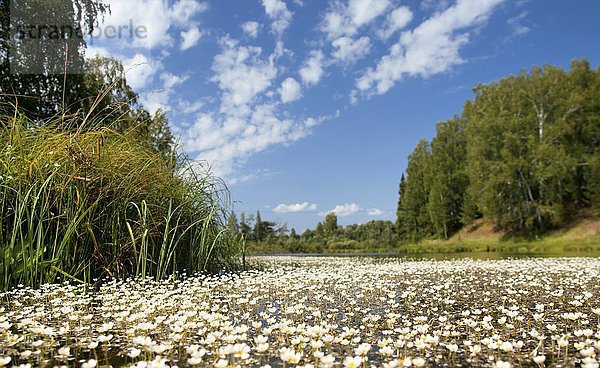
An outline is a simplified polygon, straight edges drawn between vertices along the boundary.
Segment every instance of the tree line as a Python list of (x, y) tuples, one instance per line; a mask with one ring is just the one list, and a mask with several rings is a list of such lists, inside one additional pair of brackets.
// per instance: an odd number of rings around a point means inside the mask
[(273, 248), (291, 252), (324, 252), (328, 251), (390, 249), (404, 243), (415, 243), (425, 239), (447, 239), (474, 220), (484, 218), (506, 233), (518, 236), (535, 236), (566, 225), (584, 209), (600, 207), (600, 69), (593, 70), (587, 60), (574, 60), (569, 71), (552, 66), (537, 67), (489, 84), (481, 84), (474, 88), (474, 98), (466, 102), (460, 115), (437, 123), (435, 136), (430, 142), (422, 138), (409, 156), (407, 168), (400, 179), (396, 221), (373, 221), (358, 225), (338, 226), (335, 214), (331, 213), (313, 229), (307, 229), (300, 235), (285, 226), (262, 220), (259, 212), (254, 216), (242, 215), (239, 224), (235, 215), (229, 220), (233, 229), (242, 233), (252, 247), (257, 244), (259, 252)]
[(570, 71), (565, 71), (553, 66), (535, 67), (530, 71), (504, 78), (497, 82), (478, 86), (474, 89), (475, 97), (465, 104), (461, 115), (437, 124), (436, 135), (430, 142), (421, 139), (409, 157), (407, 169), (400, 182), (396, 227), (401, 240), (413, 242), (428, 238), (447, 238), (464, 226), (481, 217), (489, 219), (499, 228), (513, 234), (538, 235), (565, 225), (583, 209), (598, 206), (600, 202), (600, 69), (593, 70), (585, 59), (572, 61)]
[(240, 213), (239, 221), (235, 213), (231, 214), (228, 225), (231, 232), (242, 234), (251, 251), (264, 252), (316, 253), (329, 252), (352, 251), (379, 248), (390, 248), (396, 246), (400, 240), (397, 233), (395, 225), (392, 221), (376, 220), (370, 221), (364, 224), (355, 224), (344, 226), (339, 225), (335, 213), (328, 213), (322, 222), (318, 223), (314, 229), (306, 229), (299, 235), (294, 228), (288, 229), (287, 224), (279, 224), (275, 222), (262, 220), (261, 214), (258, 210), (255, 215)]

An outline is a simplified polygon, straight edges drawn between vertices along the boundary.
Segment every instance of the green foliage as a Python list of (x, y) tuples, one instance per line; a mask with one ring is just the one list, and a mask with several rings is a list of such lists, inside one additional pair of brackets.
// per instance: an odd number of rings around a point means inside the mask
[(332, 212), (331, 212), (326, 215), (323, 225), (323, 231), (326, 237), (333, 237), (337, 235), (338, 231), (337, 216)]
[[(65, 65), (68, 73), (84, 66), (84, 50), (86, 46), (84, 39), (74, 37), (64, 40), (68, 45), (64, 53), (56, 53), (56, 42), (47, 42), (43, 39), (34, 45), (40, 48), (30, 55), (20, 59), (11, 54), (11, 42), (16, 42), (10, 35), (10, 21), (11, 3), (14, 11), (21, 11), (36, 24), (46, 24), (50, 19), (56, 25), (77, 27), (79, 24), (83, 24), (84, 33), (92, 33), (98, 19), (111, 9), (101, 1), (93, 0), (74, 0), (70, 1), (58, 0), (0, 0), (0, 38), (0, 107), (6, 107), (8, 102), (20, 107), (23, 113), (33, 120), (44, 120), (64, 114), (72, 114), (88, 110), (93, 103), (93, 96), (97, 95), (86, 82), (84, 74), (78, 73), (66, 75), (59, 73), (37, 74), (23, 74), (11, 73), (10, 64), (20, 62), (26, 65), (43, 65), (48, 70), (57, 65)], [(0, 114), (11, 113), (10, 108), (0, 112)]]
[(409, 156), (406, 179), (399, 205), (401, 217), (397, 220), (403, 230), (405, 238), (411, 241), (418, 241), (433, 234), (433, 227), (428, 209), (430, 186), (430, 173), (431, 155), (429, 143), (425, 140), (421, 139), (411, 155)]
[(398, 235), (402, 239), (406, 238), (406, 229), (403, 222), (400, 220), (406, 218), (402, 204), (402, 200), (404, 193), (406, 189), (405, 175), (402, 173), (401, 178), (399, 185), (398, 194), (397, 208), (396, 213), (396, 223), (395, 223)]
[(581, 209), (599, 205), (600, 169), (599, 151), (600, 137), (600, 69), (592, 70), (587, 61), (574, 61), (569, 72), (550, 66), (533, 68), (530, 73), (524, 72), (487, 85), (479, 85), (474, 89), (475, 98), (465, 104), (462, 116), (438, 124), (437, 133), (430, 146), (422, 139), (409, 158), (406, 175), (401, 178), (397, 216), (398, 235), (405, 241), (418, 241), (431, 236), (447, 238), (459, 229), (482, 215), (494, 221), (499, 228), (518, 234), (539, 234), (564, 225)]
[[(76, 279), (89, 282), (102, 276), (150, 276), (159, 279), (176, 271), (218, 271), (236, 268), (242, 239), (226, 228), (228, 194), (223, 184), (208, 173), (202, 172), (184, 157), (172, 155), (167, 159), (138, 140), (133, 134), (124, 134), (102, 127), (79, 132), (64, 128), (65, 122), (61, 120), (40, 126), (16, 115), (11, 118), (3, 117), (0, 121), (0, 290), (21, 284), (34, 286), (66, 279)], [(79, 126), (79, 120), (69, 126)]]
[[(63, 40), (68, 46), (64, 53), (56, 53), (56, 41), (43, 39), (49, 36), (42, 32), (40, 42), (34, 44), (41, 49), (19, 58), (13, 54), (20, 48), (10, 48), (19, 42), (10, 36), (8, 27), (1, 27), (0, 35), (0, 115), (11, 115), (14, 106), (33, 123), (37, 125), (53, 120), (68, 118), (71, 122), (68, 127), (83, 131), (101, 126), (108, 127), (120, 133), (131, 133), (137, 135), (138, 141), (147, 145), (167, 158), (171, 153), (173, 138), (164, 112), (159, 110), (152, 115), (138, 103), (138, 96), (127, 83), (122, 63), (116, 59), (97, 56), (90, 59), (83, 57), (86, 45), (82, 38), (74, 37)], [(16, 1), (0, 0), (0, 17), (3, 25), (7, 25), (19, 17), (10, 17), (11, 10), (24, 13), (38, 24), (46, 24), (49, 19), (56, 25), (75, 28), (82, 24), (84, 33), (93, 31), (98, 19), (111, 10), (101, 0), (22, 0)], [(22, 74), (11, 72), (11, 67), (23, 62), (27, 64), (43, 65), (47, 73), (33, 74)], [(64, 65), (66, 69), (60, 68), (60, 73), (53, 72), (53, 65)], [(87, 124), (93, 115), (94, 126)], [(68, 128), (63, 124), (62, 129)]]
[(344, 227), (337, 225), (337, 218), (335, 214), (329, 213), (323, 223), (318, 223), (315, 230), (306, 229), (299, 238), (293, 228), (289, 235), (282, 232), (278, 232), (262, 241), (251, 240), (248, 245), (249, 251), (253, 253), (324, 253), (347, 252), (366, 251), (381, 248), (391, 249), (398, 246), (399, 240), (394, 222), (388, 221), (371, 221), (359, 225), (355, 224)]
[(463, 115), (467, 121), (468, 146), (467, 167), (473, 191), (477, 196), (477, 206), (484, 215), (494, 219), (500, 227), (519, 232), (537, 233), (562, 225), (579, 209), (591, 205), (590, 196), (594, 189), (591, 179), (594, 159), (600, 139), (600, 86), (599, 71), (592, 71), (586, 61), (577, 61), (572, 63), (572, 72), (566, 72), (551, 66), (533, 69), (529, 74), (524, 72), (489, 85), (476, 87), (476, 98), (466, 104)]
[(436, 136), (431, 143), (431, 152), (430, 171), (428, 181), (430, 187), (428, 201), (429, 214), (436, 236), (447, 238), (462, 227), (461, 216), (466, 189), (469, 183), (465, 172), (466, 160), (466, 150), (465, 121), (457, 118), (438, 123)]
[[(484, 216), (505, 233), (518, 238), (512, 250), (523, 248), (523, 238), (528, 240), (568, 224), (581, 211), (600, 206), (600, 69), (592, 70), (587, 61), (574, 61), (569, 72), (548, 66), (505, 78), (495, 83), (476, 86), (474, 99), (465, 103), (462, 115), (437, 124), (436, 135), (430, 143), (422, 138), (409, 157), (406, 173), (402, 175), (398, 189), (397, 218), (395, 225), (388, 221), (372, 221), (366, 224), (338, 227), (335, 214), (328, 214), (323, 223), (318, 223), (315, 230), (307, 230), (298, 238), (281, 236), (253, 243), (251, 248), (267, 251), (312, 252), (368, 251), (400, 249), (412, 251), (409, 244), (425, 241), (435, 249), (441, 250), (435, 238), (447, 239), (477, 218)], [(479, 244), (451, 241), (450, 250), (491, 250)], [(502, 251), (502, 244), (492, 246)]]
[(139, 140), (158, 152), (166, 158), (170, 155), (173, 142), (173, 136), (168, 125), (168, 120), (163, 110), (156, 111), (153, 116), (138, 103), (138, 96), (127, 83), (123, 66), (119, 60), (112, 58), (97, 56), (86, 61), (85, 66), (84, 83), (89, 96), (95, 96), (91, 105), (86, 107), (86, 115), (93, 114), (96, 126), (100, 125), (108, 127), (118, 132), (135, 134)]

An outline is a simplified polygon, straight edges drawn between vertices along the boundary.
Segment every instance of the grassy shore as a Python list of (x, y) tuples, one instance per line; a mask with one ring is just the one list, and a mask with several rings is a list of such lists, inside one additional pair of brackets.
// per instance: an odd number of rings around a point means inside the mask
[(32, 286), (65, 280), (76, 280), (87, 283), (105, 277), (147, 276), (159, 279), (178, 271), (220, 271), (236, 269), (242, 245), (241, 237), (228, 231), (225, 225), (229, 210), (229, 194), (223, 182), (176, 152), (166, 158), (136, 138), (135, 132), (125, 135), (101, 126), (80, 128), (85, 122), (77, 120), (67, 122), (60, 120), (38, 124), (16, 115), (12, 117), (0, 117), (0, 291), (20, 284)]
[[(495, 229), (493, 225), (488, 222), (481, 220), (476, 221), (471, 225), (464, 228), (459, 232), (447, 240), (432, 239), (412, 244), (399, 244), (394, 247), (364, 247), (325, 249), (322, 253), (328, 254), (351, 253), (393, 253), (416, 254), (451, 253), (481, 253), (485, 252), (498, 253), (533, 254), (537, 253), (554, 254), (559, 254), (567, 252), (588, 253), (600, 253), (600, 212), (595, 210), (584, 213), (567, 227), (550, 233), (542, 237), (527, 238), (510, 235)], [(290, 252), (283, 247), (276, 247), (268, 245), (250, 244), (247, 249), (252, 254), (286, 254)]]

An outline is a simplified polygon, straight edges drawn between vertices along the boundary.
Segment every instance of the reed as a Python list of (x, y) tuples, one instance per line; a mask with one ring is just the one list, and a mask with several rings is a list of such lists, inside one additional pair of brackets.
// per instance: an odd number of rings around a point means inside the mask
[[(122, 134), (105, 127), (95, 127), (91, 121), (78, 122), (74, 116), (69, 122), (62, 118), (37, 125), (16, 113), (10, 117), (0, 117), (0, 288), (5, 290), (19, 284), (37, 286), (43, 283), (70, 280), (89, 282), (106, 276), (119, 277), (134, 275), (159, 279), (178, 271), (227, 271), (237, 268), (242, 242), (238, 236), (227, 231), (226, 222), (230, 201), (227, 187), (203, 165), (192, 161), (177, 151), (166, 158), (136, 139), (135, 134)], [(85, 124), (85, 129), (76, 128)]]

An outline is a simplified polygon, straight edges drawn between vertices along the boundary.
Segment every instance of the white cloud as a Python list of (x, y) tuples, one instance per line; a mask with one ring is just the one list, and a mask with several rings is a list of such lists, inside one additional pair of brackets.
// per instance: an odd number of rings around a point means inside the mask
[(183, 75), (179, 76), (171, 73), (170, 72), (166, 72), (161, 74), (160, 78), (163, 82), (164, 89), (165, 88), (170, 89), (178, 85), (179, 85), (189, 79), (189, 75)]
[(323, 68), (323, 62), (324, 56), (321, 51), (312, 50), (310, 54), (310, 58), (306, 61), (304, 65), (299, 71), (301, 77), (304, 84), (309, 85), (313, 85), (317, 84), (320, 80), (324, 73)]
[(522, 12), (518, 15), (509, 19), (507, 22), (512, 31), (512, 36), (515, 37), (523, 35), (529, 32), (530, 28), (522, 23), (525, 18), (527, 17), (528, 13), (524, 11), (525, 12)]
[(380, 15), (387, 10), (390, 4), (389, 0), (350, 0), (348, 7), (348, 12), (352, 19), (352, 23), (358, 27), (369, 23)]
[(268, 17), (272, 20), (272, 24), (271, 28), (276, 35), (280, 35), (290, 26), (292, 19), (292, 13), (288, 9), (286, 4), (281, 0), (262, 0), (262, 4)]
[(371, 45), (369, 37), (364, 36), (356, 40), (349, 37), (341, 37), (333, 41), (332, 44), (335, 50), (332, 54), (333, 57), (339, 61), (346, 63), (353, 63), (367, 55), (370, 49)]
[(147, 87), (151, 82), (156, 74), (160, 72), (163, 68), (162, 64), (159, 61), (150, 59), (146, 55), (140, 54), (136, 54), (130, 58), (121, 58), (126, 75), (127, 82), (134, 90), (138, 90)]
[(369, 68), (356, 82), (356, 87), (358, 91), (369, 96), (375, 94), (384, 94), (398, 81), (405, 75), (426, 77), (447, 71), (453, 66), (464, 62), (459, 53), (460, 48), (469, 41), (469, 32), (460, 32), (467, 28), (482, 24), (486, 21), (493, 10), (502, 0), (483, 0), (479, 1), (459, 0), (456, 4), (443, 12), (436, 14), (422, 23), (415, 30), (403, 32), (399, 41), (391, 47), (389, 53), (381, 58), (375, 68)]
[(299, 212), (308, 211), (315, 211), (317, 208), (317, 204), (311, 204), (307, 202), (306, 202), (301, 203), (285, 204), (280, 204), (276, 206), (273, 210), (274, 212), (279, 213)]
[(251, 38), (255, 38), (258, 36), (259, 26), (260, 26), (258, 22), (253, 21), (249, 21), (242, 24), (241, 27), (246, 36), (250, 37)]
[(149, 112), (153, 113), (160, 108), (164, 111), (170, 111), (171, 99), (175, 93), (174, 88), (189, 79), (189, 75), (180, 75), (182, 76), (175, 75), (169, 72), (165, 72), (160, 75), (160, 79), (162, 82), (162, 88), (143, 91), (140, 95), (140, 100), (143, 106), (147, 108)]
[(230, 179), (232, 175), (239, 174), (234, 171), (246, 160), (249, 155), (262, 151), (276, 144), (286, 144), (302, 138), (308, 134), (309, 130), (302, 124), (296, 124), (292, 119), (280, 118), (273, 104), (261, 104), (253, 106), (253, 110), (249, 116), (241, 118), (226, 114), (201, 114), (196, 123), (187, 130), (183, 141), (189, 151), (198, 151), (198, 159), (205, 160), (212, 164), (216, 175)]
[(199, 100), (200, 101), (196, 101), (192, 102), (184, 100), (180, 100), (179, 102), (178, 100), (178, 108), (182, 113), (186, 114), (190, 114), (195, 113), (201, 110), (204, 106), (204, 102)]
[[(128, 84), (138, 93), (141, 104), (151, 112), (159, 108), (166, 110), (170, 108), (175, 87), (188, 78), (187, 76), (176, 76), (170, 73), (162, 73), (165, 69), (162, 61), (181, 38), (182, 42), (178, 48), (184, 50), (196, 44), (203, 34), (198, 27), (197, 16), (209, 8), (205, 2), (194, 0), (177, 0), (173, 1), (155, 0), (106, 0), (112, 11), (101, 20), (97, 28), (105, 30), (110, 26), (121, 31), (116, 37), (108, 38), (104, 32), (94, 38), (87, 40), (89, 46), (85, 56), (94, 56), (96, 52), (100, 52), (102, 56), (118, 58), (123, 64)], [(161, 75), (162, 86), (156, 87), (157, 75)], [(151, 50), (159, 50), (156, 54)]]
[(184, 132), (183, 143), (187, 150), (197, 154), (198, 159), (205, 160), (211, 164), (216, 175), (226, 178), (230, 184), (245, 176), (237, 171), (249, 156), (277, 144), (288, 144), (302, 138), (310, 133), (310, 128), (315, 125), (305, 124), (304, 120), (291, 119), (284, 111), (280, 111), (281, 104), (278, 99), (277, 89), (273, 88), (273, 82), (278, 73), (274, 64), (278, 52), (277, 48), (271, 55), (262, 55), (261, 47), (241, 46), (234, 40), (227, 38), (221, 40), (221, 52), (214, 57), (212, 66), (213, 76), (209, 79), (219, 87), (219, 108), (198, 114), (196, 120)]
[(329, 213), (333, 213), (332, 212), (338, 216), (342, 217), (351, 215), (356, 213), (360, 211), (360, 207), (358, 204), (354, 203), (344, 204), (336, 205), (332, 210), (324, 212), (319, 213), (320, 216), (324, 216)]
[(298, 100), (302, 96), (301, 87), (299, 83), (295, 79), (290, 77), (284, 80), (281, 85), (279, 92), (281, 97), (281, 101), (284, 103), (292, 102)]
[(385, 213), (381, 210), (376, 208), (373, 208), (368, 210), (368, 215), (371, 216), (380, 216)]
[(172, 95), (172, 91), (164, 89), (158, 89), (154, 90), (147, 90), (139, 94), (139, 99), (143, 106), (153, 115), (158, 109), (165, 111), (169, 111), (169, 101)]
[[(172, 92), (170, 88), (151, 91), (144, 91), (155, 79), (157, 74), (164, 70), (162, 63), (158, 60), (151, 59), (144, 54), (138, 53), (129, 58), (103, 47), (91, 46), (87, 46), (85, 53), (85, 58), (92, 58), (98, 56), (115, 58), (121, 61), (124, 70), (127, 83), (134, 91), (139, 92), (140, 103), (152, 113), (159, 108), (164, 108), (168, 103), (169, 96)], [(180, 78), (169, 73), (163, 73), (160, 79), (167, 78), (169, 83), (179, 84), (176, 82)]]
[(93, 58), (99, 55), (99, 56), (104, 57), (110, 57), (112, 56), (112, 52), (106, 48), (104, 47), (100, 47), (92, 45), (87, 45), (87, 46), (84, 51), (85, 53), (85, 57), (88, 58)]
[(155, 79), (153, 78), (165, 68), (159, 60), (153, 59), (146, 55), (141, 53), (135, 53), (132, 57), (128, 57), (107, 48), (95, 46), (92, 45), (87, 47), (85, 51), (85, 58), (93, 58), (97, 56), (114, 58), (120, 60), (123, 66), (127, 83), (131, 87), (137, 91), (146, 87)]
[(333, 4), (331, 8), (324, 16), (320, 27), (321, 31), (327, 34), (328, 39), (334, 40), (342, 36), (353, 36), (357, 32), (359, 28), (368, 24), (381, 15), (387, 10), (390, 4), (389, 0), (350, 0), (347, 6), (337, 1)]
[(116, 46), (115, 43), (122, 43), (121, 47), (131, 46), (146, 49), (152, 48), (173, 46), (174, 40), (169, 31), (176, 28), (187, 27), (193, 22), (193, 18), (208, 9), (208, 4), (194, 0), (182, 0), (172, 3), (161, 0), (108, 0), (111, 10), (110, 14), (107, 14), (100, 26), (104, 28), (108, 26), (119, 27), (133, 25), (134, 29), (144, 31), (139, 33), (141, 37), (130, 38), (129, 28), (118, 40), (96, 40), (96, 42), (110, 41), (111, 46)]
[[(167, 15), (176, 23), (180, 25), (185, 25), (196, 15), (206, 11), (209, 7), (206, 2), (202, 2), (195, 0), (179, 0), (173, 4), (168, 10)], [(166, 6), (167, 4), (163, 5)]]
[(315, 126), (319, 124), (319, 121), (311, 117), (310, 117), (306, 119), (304, 123), (306, 127), (311, 127)]
[(399, 30), (403, 29), (413, 19), (413, 15), (409, 8), (405, 6), (400, 6), (389, 13), (386, 20), (385, 27), (378, 32), (379, 37), (385, 40), (390, 37)]
[(261, 59), (262, 50), (260, 47), (246, 46), (239, 46), (237, 41), (227, 38), (221, 40), (221, 44), (223, 49), (220, 54), (216, 55), (214, 59), (212, 69), (215, 73), (212, 81), (218, 83), (219, 87), (223, 92), (222, 101), (223, 101), (222, 108), (227, 109), (242, 107), (243, 112), (247, 114), (248, 110), (243, 109), (244, 106), (252, 102), (258, 94), (264, 91), (271, 86), (272, 80), (277, 76), (277, 70), (272, 59)]
[(184, 51), (194, 46), (198, 43), (201, 38), (203, 34), (198, 27), (192, 27), (188, 30), (180, 33), (182, 40), (180, 47), (180, 50)]

